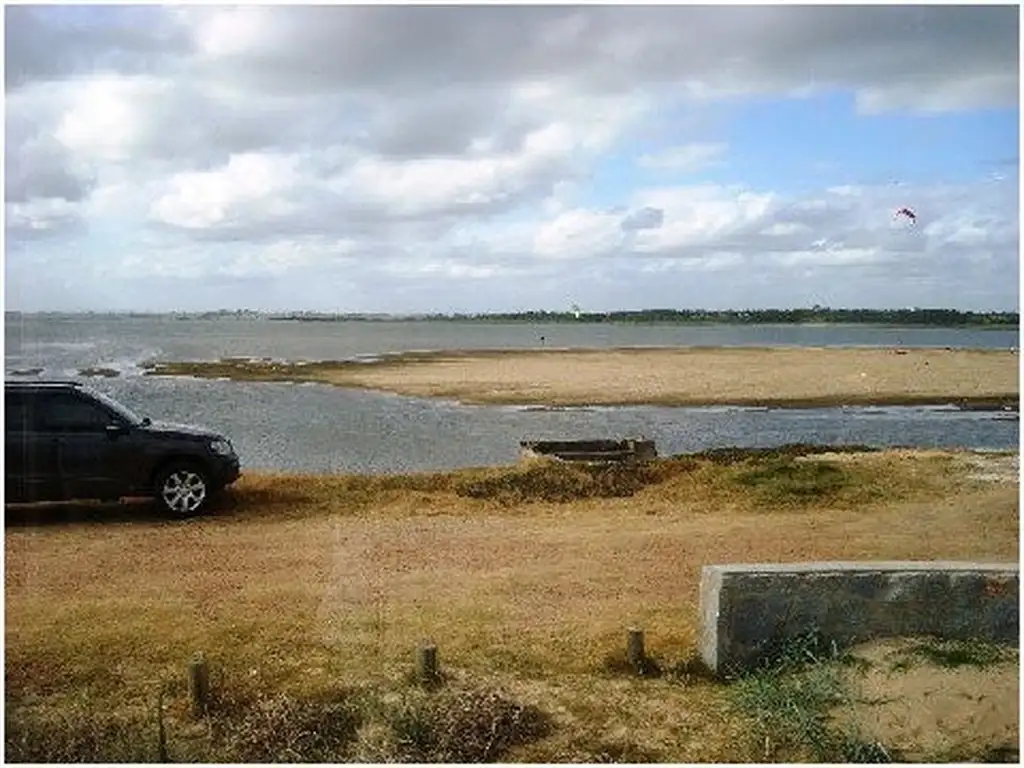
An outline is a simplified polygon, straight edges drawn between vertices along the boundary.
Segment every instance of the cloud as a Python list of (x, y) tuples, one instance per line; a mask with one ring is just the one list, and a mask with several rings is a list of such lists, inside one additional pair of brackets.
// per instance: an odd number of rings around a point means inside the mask
[(632, 231), (648, 229), (657, 229), (661, 227), (664, 221), (664, 210), (646, 206), (626, 216), (620, 223), (620, 227), (625, 231)]
[(7, 205), (5, 226), (8, 236), (13, 238), (16, 242), (22, 240), (34, 240), (68, 234), (70, 230), (79, 229), (83, 222), (78, 207), (73, 203), (62, 197), (43, 197), (19, 202), (12, 202)]
[(576, 148), (577, 143), (570, 126), (555, 123), (526, 136), (519, 152), (481, 152), (461, 157), (416, 158), (405, 162), (368, 158), (359, 160), (344, 177), (343, 185), (361, 198), (379, 206), (389, 206), (400, 216), (411, 216), (441, 213), (456, 209), (475, 211), (513, 201), (529, 191), (536, 184), (544, 184), (549, 189), (553, 181), (550, 174), (564, 174), (566, 160)]
[(86, 170), (74, 167), (73, 157), (61, 144), (50, 137), (36, 135), (17, 141), (9, 131), (7, 138), (7, 150), (8, 160), (5, 172), (4, 189), (6, 202), (19, 204), (38, 199), (54, 199), (77, 203), (86, 197), (94, 186), (95, 181)]
[(58, 80), (86, 72), (108, 71), (137, 73), (155, 70), (175, 56), (188, 53), (191, 45), (188, 30), (174, 22), (174, 16), (153, 7), (125, 7), (81, 6), (71, 7), (12, 5), (5, 8), (5, 85), (8, 92), (41, 82)]
[[(44, 276), (77, 254), (79, 305), (134, 300), (141, 307), (234, 301), (251, 306), (321, 303), (393, 310), (532, 302), (564, 305), (567, 285), (587, 304), (627, 305), (673, 294), (656, 280), (678, 273), (709, 280), (709, 288), (672, 299), (800, 301), (800, 281), (827, 281), (839, 270), (866, 302), (896, 287), (902, 274), (919, 305), (947, 290), (928, 270), (1001, 302), (1012, 296), (1006, 276), (1017, 271), (1016, 147), (999, 146), (1002, 174), (899, 189), (855, 183), (824, 163), (813, 179), (775, 181), (754, 174), (724, 123), (723, 105), (844, 93), (865, 116), (895, 111), (926, 115), (1018, 105), (1017, 16), (1012, 7), (589, 7), (257, 6), (105, 7), (11, 6), (6, 21), (7, 118), (5, 196), (8, 277), (25, 306), (67, 305), (70, 287)], [(911, 199), (921, 218), (914, 231), (892, 226), (891, 210)]]
[(539, 227), (534, 242), (534, 252), (543, 257), (557, 259), (577, 259), (607, 255), (619, 248), (622, 240), (621, 216), (613, 213), (575, 209), (562, 213)]
[(186, 229), (205, 229), (215, 227), (245, 227), (247, 217), (285, 218), (293, 209), (287, 194), (301, 181), (296, 168), (299, 160), (293, 156), (247, 153), (232, 156), (224, 167), (208, 171), (189, 171), (176, 174), (169, 179), (168, 191), (153, 203), (150, 210), (151, 217), (166, 224)]
[(691, 173), (709, 166), (725, 153), (728, 147), (725, 143), (696, 143), (686, 146), (673, 148), (657, 154), (646, 154), (641, 156), (638, 161), (639, 166), (646, 169), (667, 170)]
[[(1012, 7), (982, 9), (905, 7), (861, 8), (733, 7), (545, 8), (485, 7), (432, 9), (425, 7), (270, 8), (254, 6), (231, 10), (187, 8), (181, 14), (199, 45), (201, 65), (245, 83), (259, 81), (269, 88), (324, 90), (347, 88), (400, 92), (458, 84), (498, 85), (516, 79), (572, 78), (594, 90), (623, 91), (636, 82), (684, 82), (693, 94), (756, 93), (804, 89), (810, 72), (819, 87), (851, 86), (871, 102), (902, 107), (946, 108), (1017, 103), (1018, 74), (999, 68), (1016, 53), (1017, 14)], [(934, 53), (956, 46), (957, 56), (940, 59)]]
[(146, 76), (131, 77), (115, 76), (98, 76), (79, 82), (70, 93), (70, 102), (54, 132), (54, 138), (70, 151), (101, 161), (123, 162), (132, 158), (146, 139), (147, 123), (145, 113), (147, 104), (159, 101), (163, 92), (171, 87), (168, 83)]

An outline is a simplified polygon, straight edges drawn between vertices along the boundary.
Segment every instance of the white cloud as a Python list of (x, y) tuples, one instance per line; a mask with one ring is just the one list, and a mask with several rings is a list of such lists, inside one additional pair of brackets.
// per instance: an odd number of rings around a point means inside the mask
[(782, 237), (804, 233), (812, 232), (811, 228), (806, 225), (794, 222), (774, 222), (763, 230), (761, 234), (774, 237)]
[(700, 247), (710, 245), (716, 240), (727, 240), (764, 217), (775, 201), (773, 193), (757, 193), (708, 185), (688, 187), (665, 188), (642, 191), (636, 195), (637, 203), (664, 211), (664, 222), (660, 228), (637, 233), (637, 250), (653, 253), (684, 247)]
[(429, 276), (427, 277), (479, 280), (496, 278), (511, 272), (498, 265), (488, 264), (469, 264), (451, 260), (437, 260), (413, 261), (400, 263), (388, 262), (381, 266), (382, 272), (403, 278)]
[(542, 257), (558, 259), (574, 259), (603, 256), (615, 250), (622, 243), (623, 233), (620, 224), (623, 216), (613, 214), (576, 209), (561, 213), (555, 218), (538, 227), (534, 243), (534, 251)]
[(228, 262), (222, 270), (226, 274), (245, 277), (256, 275), (283, 276), (296, 269), (315, 265), (325, 258), (329, 258), (334, 267), (353, 263), (350, 256), (355, 247), (354, 242), (342, 240), (331, 243), (327, 242), (281, 241), (261, 247), (247, 249)]
[(798, 251), (776, 254), (773, 259), (780, 264), (788, 266), (807, 264), (813, 264), (821, 266), (836, 266), (864, 264), (886, 260), (886, 255), (878, 249), (866, 248), (839, 248), (828, 247), (821, 249)]
[(301, 182), (297, 169), (298, 160), (294, 157), (256, 154), (232, 155), (224, 168), (203, 172), (185, 172), (173, 175), (169, 181), (169, 191), (154, 202), (151, 208), (151, 217), (168, 224), (189, 229), (202, 229), (224, 224), (234, 223), (239, 215), (254, 217), (260, 215), (275, 217), (286, 216), (292, 209), (292, 204), (287, 198), (288, 192)]
[(566, 126), (554, 124), (527, 136), (522, 152), (453, 158), (426, 158), (399, 162), (368, 158), (360, 159), (339, 184), (343, 194), (388, 208), (400, 215), (422, 215), (460, 208), (476, 208), (506, 202), (519, 196), (536, 180), (543, 177), (554, 164), (562, 163), (574, 148), (572, 133)]
[[(95, 304), (130, 295), (141, 307), (234, 301), (241, 305), (355, 302), (374, 310), (441, 309), (477, 301), (481, 310), (529, 300), (563, 307), (569, 287), (581, 302), (633, 306), (651, 301), (798, 301), (803, 291), (823, 293), (835, 269), (843, 270), (843, 290), (868, 301), (889, 291), (908, 290), (905, 303), (926, 304), (952, 284), (997, 303), (1015, 298), (1019, 220), (1015, 145), (993, 149), (1012, 159), (1001, 175), (896, 189), (841, 175), (839, 158), (808, 158), (808, 179), (785, 167), (775, 182), (744, 162), (743, 134), (728, 131), (730, 110), (745, 99), (811, 98), (821, 93), (846, 93), (866, 116), (899, 109), (911, 114), (1018, 105), (1017, 16), (1013, 8), (583, 7), (250, 6), (102, 7), (16, 6), (6, 14), (6, 271), (18, 301), (32, 306)], [(74, 253), (82, 274), (70, 288), (53, 277)], [(908, 202), (920, 213), (917, 226), (894, 221), (891, 212)], [(693, 277), (677, 296), (657, 276), (679, 272)], [(655, 188), (636, 187), (637, 169), (658, 172)], [(737, 182), (686, 184), (687, 173)], [(762, 126), (763, 146), (779, 139)]]
[(686, 272), (720, 272), (734, 269), (745, 264), (746, 260), (741, 254), (730, 252), (712, 254), (700, 259), (686, 258), (666, 258), (655, 261), (645, 261), (639, 264), (637, 268), (639, 272), (659, 274), (663, 273)]
[(189, 247), (160, 245), (147, 245), (128, 248), (113, 261), (93, 264), (95, 273), (106, 280), (120, 277), (135, 280), (172, 279), (203, 280), (229, 278), (279, 280), (293, 274), (300, 274), (308, 278), (304, 270), (327, 264), (334, 270), (354, 264), (352, 255), (356, 247), (355, 242), (318, 237), (293, 239), (284, 239), (264, 245), (232, 247), (218, 253), (216, 258), (210, 258), (209, 254)]
[(638, 161), (639, 166), (646, 169), (669, 170), (678, 172), (691, 173), (706, 168), (714, 163), (728, 150), (728, 145), (724, 143), (696, 143), (685, 146), (678, 147), (656, 154), (646, 154), (641, 156)]
[(70, 104), (56, 128), (54, 135), (66, 148), (92, 160), (127, 161), (144, 139), (146, 105), (159, 99), (170, 86), (147, 76), (126, 78), (114, 75), (100, 75), (76, 84), (70, 91)]
[(1010, 79), (1006, 74), (984, 73), (975, 76), (967, 75), (942, 89), (921, 88), (919, 84), (893, 85), (868, 87), (858, 91), (856, 98), (857, 108), (862, 114), (873, 115), (901, 109), (909, 105), (922, 112), (937, 113), (969, 109), (979, 109), (1007, 103)]
[(80, 221), (79, 205), (59, 197), (46, 197), (8, 204), (6, 214), (6, 225), (9, 232), (26, 237), (34, 237), (56, 231)]
[(274, 19), (271, 8), (256, 6), (243, 6), (229, 9), (201, 8), (184, 8), (182, 17), (187, 23), (192, 22), (194, 38), (202, 55), (213, 59), (243, 55), (255, 52), (275, 41)]

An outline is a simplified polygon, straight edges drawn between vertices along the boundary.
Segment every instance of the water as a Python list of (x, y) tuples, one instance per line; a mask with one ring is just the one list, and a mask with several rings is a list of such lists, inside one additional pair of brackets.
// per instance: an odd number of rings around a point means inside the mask
[(710, 325), (704, 326), (650, 325), (469, 323), (400, 321), (390, 322), (285, 322), (251, 319), (176, 320), (169, 317), (76, 316), (29, 316), (4, 322), (8, 371), (16, 359), (19, 365), (60, 364), (122, 366), (157, 357), (164, 360), (212, 360), (225, 356), (256, 356), (297, 360), (346, 359), (409, 350), (503, 348), (534, 348), (542, 346), (555, 347), (673, 346), (889, 346), (980, 348), (1006, 348), (1018, 345), (1018, 331), (882, 327), (876, 326)]
[(189, 320), (103, 316), (28, 316), (5, 323), (7, 379), (36, 378), (13, 372), (39, 368), (43, 377), (66, 378), (89, 366), (120, 370), (118, 379), (91, 379), (89, 383), (152, 418), (207, 425), (231, 435), (247, 468), (317, 472), (328, 471), (388, 472), (443, 469), (514, 462), (520, 439), (647, 436), (655, 440), (661, 455), (722, 446), (769, 446), (786, 442), (855, 443), (885, 446), (1017, 448), (1018, 423), (1002, 414), (929, 407), (789, 409), (625, 407), (548, 410), (498, 406), (471, 406), (310, 384), (252, 383), (142, 377), (139, 365), (151, 360), (213, 360), (227, 355), (298, 360), (367, 358), (412, 349), (536, 348), (541, 345), (587, 347), (687, 345), (921, 346), (975, 348), (1018, 347), (1018, 332), (854, 326), (610, 326), (601, 324), (535, 325), (414, 322), (301, 323), (229, 318)]

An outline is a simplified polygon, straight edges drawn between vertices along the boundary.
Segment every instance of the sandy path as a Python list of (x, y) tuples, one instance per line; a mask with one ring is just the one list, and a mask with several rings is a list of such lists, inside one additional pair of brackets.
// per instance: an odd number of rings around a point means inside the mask
[(804, 405), (854, 404), (943, 403), (960, 400), (1016, 400), (1019, 390), (1019, 357), (1009, 350), (990, 351), (933, 349), (785, 348), (683, 348), (673, 349), (567, 350), (461, 353), (396, 360), (376, 365), (343, 366), (322, 369), (318, 378), (341, 385), (358, 386), (408, 395), (452, 398), (468, 403), (501, 403), (563, 405), (667, 404), (676, 405), (727, 404)]

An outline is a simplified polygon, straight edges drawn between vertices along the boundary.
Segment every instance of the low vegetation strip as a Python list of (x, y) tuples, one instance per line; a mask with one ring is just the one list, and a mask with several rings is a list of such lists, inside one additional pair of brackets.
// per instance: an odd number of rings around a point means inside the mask
[[(698, 580), (703, 563), (891, 559), (1014, 559), (1018, 549), (1016, 481), (971, 480), (978, 468), (947, 452), (839, 450), (792, 446), (769, 452), (720, 452), (660, 459), (643, 466), (637, 478), (550, 462), (432, 474), (388, 476), (246, 474), (209, 515), (184, 522), (167, 520), (136, 504), (8, 508), (5, 531), (5, 742), (8, 760), (234, 760), (430, 760), (443, 758), (538, 762), (656, 761), (723, 762), (763, 759), (764, 745), (750, 738), (755, 717), (732, 707), (728, 685), (701, 676), (696, 665)], [(206, 721), (191, 718), (186, 666), (198, 650), (210, 661), (214, 704)], [(426, 636), (436, 641), (445, 683), (438, 691), (424, 691), (409, 682), (414, 650)], [(642, 627), (654, 675), (625, 675), (608, 657), (621, 652), (630, 626)], [(792, 466), (832, 465), (849, 482), (792, 473)]]
[[(880, 309), (834, 308), (816, 306), (809, 308), (748, 310), (661, 309), (621, 310), (602, 312), (537, 310), (505, 313), (467, 314), (463, 313), (418, 315), (411, 317), (318, 313), (308, 312), (269, 316), (273, 320), (315, 321), (390, 320), (414, 319), (422, 321), (556, 323), (707, 324), (857, 324), (886, 325), (899, 327), (918, 326), (945, 328), (964, 327), (1013, 329), (1019, 325), (1019, 314), (1015, 312), (976, 312), (942, 308)], [(218, 316), (214, 311), (201, 316)]]
[(407, 353), (369, 362), (336, 361), (302, 362), (238, 359), (209, 362), (159, 362), (148, 365), (148, 375), (178, 375), (258, 381), (305, 381), (386, 391), (404, 395), (454, 399), (462, 402), (559, 406), (651, 404), (686, 406), (725, 404), (748, 406), (806, 407), (884, 404), (894, 405), (953, 404), (966, 407), (1016, 409), (1019, 398), (1019, 359), (1013, 350), (809, 348), (692, 348), (585, 350), (488, 350), (473, 352)]
[(551, 733), (551, 716), (536, 707), (511, 700), (497, 690), (458, 686), (430, 695), (405, 686), (342, 688), (305, 696), (255, 691), (232, 681), (222, 685), (203, 720), (197, 723), (173, 705), (165, 710), (159, 695), (151, 713), (141, 708), (133, 713), (115, 714), (94, 710), (85, 703), (63, 709), (59, 714), (23, 708), (11, 713), (5, 724), (5, 758), (12, 762), (37, 763), (88, 762), (225, 762), (232, 763), (355, 762), (474, 763), (499, 761), (511, 748), (537, 740)]

